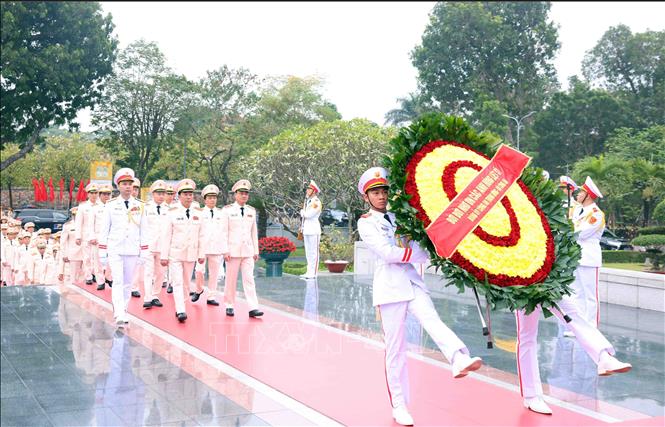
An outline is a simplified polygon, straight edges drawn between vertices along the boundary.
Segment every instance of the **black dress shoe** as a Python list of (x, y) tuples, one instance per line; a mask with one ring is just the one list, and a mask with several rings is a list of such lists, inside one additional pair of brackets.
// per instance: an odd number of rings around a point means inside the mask
[(249, 311), (249, 317), (258, 317), (263, 316), (264, 313), (263, 312), (256, 309)]
[(215, 306), (219, 306), (221, 304), (215, 300), (208, 300), (207, 299), (206, 304)]
[(108, 287), (112, 287), (113, 281), (111, 280), (105, 279), (105, 282), (110, 286)]
[(159, 299), (153, 299), (151, 302), (152, 306), (161, 307), (163, 306)]
[(196, 292), (194, 291), (190, 291), (189, 294), (190, 297), (194, 295)]
[(96, 277), (93, 273), (92, 276), (92, 281), (96, 282)]
[(229, 316), (234, 316), (234, 309), (232, 308), (226, 308), (226, 315)]
[(88, 285), (92, 285), (93, 281), (91, 280), (85, 280), (85, 284)]
[(96, 289), (99, 290), (103, 290), (105, 289), (105, 285), (106, 284), (102, 283), (98, 285)]
[(167, 289), (167, 293), (169, 293), (169, 294), (173, 292), (173, 287), (170, 285), (168, 285)]
[(141, 297), (141, 295), (139, 291), (132, 291), (131, 294), (132, 297)]
[(183, 323), (187, 318), (187, 317), (186, 313), (182, 312), (183, 313), (176, 313), (176, 316), (179, 322)]
[(193, 292), (195, 293), (191, 294), (190, 292), (191, 297), (191, 301), (194, 302), (198, 301), (203, 292), (202, 290), (200, 293)]
[(162, 288), (163, 288), (167, 287), (167, 283), (165, 282), (162, 283)]
[(149, 301), (147, 301), (143, 303), (143, 308), (149, 309), (152, 308), (152, 303)]

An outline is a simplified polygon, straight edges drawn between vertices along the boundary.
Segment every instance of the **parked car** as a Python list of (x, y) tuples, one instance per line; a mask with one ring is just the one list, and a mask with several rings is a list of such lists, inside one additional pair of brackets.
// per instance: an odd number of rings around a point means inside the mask
[(43, 228), (50, 228), (53, 233), (61, 231), (64, 223), (69, 219), (69, 215), (67, 211), (63, 211), (51, 209), (29, 208), (22, 209), (16, 210), (15, 215), (16, 218), (21, 220), (23, 226), (24, 225), (29, 222), (33, 222), (35, 225), (35, 230)]
[(600, 245), (602, 249), (607, 250), (632, 250), (633, 248), (629, 243), (628, 239), (618, 237), (615, 233), (610, 230), (606, 228), (600, 240)]
[(320, 219), (322, 225), (333, 225), (341, 227), (347, 227), (349, 221), (347, 212), (339, 210), (333, 209), (324, 209), (321, 214)]

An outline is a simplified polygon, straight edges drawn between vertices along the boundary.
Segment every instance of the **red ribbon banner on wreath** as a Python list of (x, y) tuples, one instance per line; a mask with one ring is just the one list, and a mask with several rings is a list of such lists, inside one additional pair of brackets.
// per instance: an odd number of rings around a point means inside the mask
[(502, 145), (487, 166), (460, 192), (454, 198), (438, 218), (427, 227), (426, 232), (434, 245), (439, 256), (447, 258), (451, 256), (464, 238), (476, 228), (485, 216), (503, 197), (511, 186), (516, 182), (532, 158), (506, 145)]

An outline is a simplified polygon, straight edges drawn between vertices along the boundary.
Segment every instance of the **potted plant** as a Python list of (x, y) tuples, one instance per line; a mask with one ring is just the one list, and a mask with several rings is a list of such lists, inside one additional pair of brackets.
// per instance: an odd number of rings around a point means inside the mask
[(295, 244), (285, 237), (264, 237), (259, 240), (259, 256), (264, 259), (266, 263), (266, 277), (282, 277), (282, 265), (284, 261), (290, 254), (292, 252), (296, 250)]
[(329, 272), (336, 273), (340, 273), (344, 271), (353, 256), (353, 244), (337, 230), (333, 230), (322, 236), (320, 246), (320, 253)]

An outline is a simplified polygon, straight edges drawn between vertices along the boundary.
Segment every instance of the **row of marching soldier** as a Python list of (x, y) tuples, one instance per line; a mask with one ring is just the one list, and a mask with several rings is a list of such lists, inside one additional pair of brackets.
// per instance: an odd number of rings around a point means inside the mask
[[(32, 249), (27, 250), (39, 265), (39, 252), (44, 253), (46, 267), (34, 269), (30, 275), (14, 266), (31, 264), (20, 259), (19, 243), (14, 243), (16, 220), (3, 216), (3, 222), (12, 222), (3, 226), (3, 281), (7, 279), (7, 284), (35, 284), (70, 283), (95, 287), (99, 291), (111, 286), (115, 322), (121, 327), (128, 323), (127, 307), (131, 297), (143, 297), (143, 309), (163, 308), (162, 299), (169, 295), (175, 300), (175, 318), (181, 323), (187, 319), (185, 297), (197, 303), (205, 292), (205, 304), (215, 309), (223, 298), (226, 316), (234, 316), (237, 275), (242, 274), (244, 296), (249, 307), (248, 315), (253, 318), (262, 316), (257, 299), (253, 274), (254, 264), (258, 257), (258, 238), (255, 209), (248, 204), (251, 186), (247, 179), (238, 180), (231, 189), (235, 202), (220, 208), (216, 207), (220, 189), (211, 183), (202, 189), (203, 206), (194, 200), (195, 182), (184, 178), (175, 188), (160, 179), (150, 185), (151, 201), (144, 202), (138, 198), (140, 183), (130, 168), (121, 168), (113, 178), (120, 195), (111, 199), (112, 186), (92, 183), (87, 185), (88, 200), (71, 209), (72, 219), (64, 224), (62, 232), (43, 240), (21, 236)], [(219, 278), (225, 278), (223, 290), (218, 290)], [(5, 260), (11, 260), (11, 266), (5, 267)], [(205, 281), (206, 269), (208, 273), (207, 292)], [(196, 280), (191, 283), (193, 272)]]

